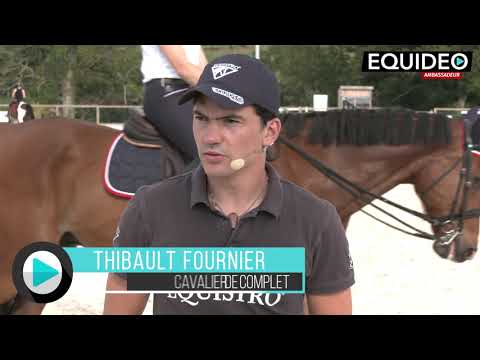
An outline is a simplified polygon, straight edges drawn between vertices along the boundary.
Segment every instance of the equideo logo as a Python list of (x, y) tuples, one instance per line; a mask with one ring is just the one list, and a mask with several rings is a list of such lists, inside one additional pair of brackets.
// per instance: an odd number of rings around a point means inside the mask
[(438, 52), (440, 51), (430, 52), (421, 51), (403, 52), (369, 51), (364, 53), (362, 64), (362, 71), (367, 72), (420, 72), (423, 79), (460, 79), (463, 72), (471, 72), (473, 52), (471, 51)]

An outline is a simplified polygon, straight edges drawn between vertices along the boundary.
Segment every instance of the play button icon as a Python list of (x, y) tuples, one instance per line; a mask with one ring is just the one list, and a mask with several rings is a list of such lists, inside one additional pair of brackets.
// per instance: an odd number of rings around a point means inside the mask
[(56, 288), (57, 288), (61, 281), (62, 266), (58, 258), (53, 253), (46, 251), (36, 251), (28, 256), (23, 265), (23, 280), (28, 289), (39, 294), (46, 294), (51, 292)]
[(72, 281), (73, 269), (71, 261), (67, 253), (59, 246), (54, 244), (43, 242), (31, 244), (21, 250), (17, 255), (14, 261), (12, 276), (18, 292), (23, 295), (27, 296), (36, 302), (45, 303), (56, 301), (68, 291)]
[(37, 287), (45, 282), (58, 275), (59, 271), (42, 261), (37, 258), (33, 258), (33, 287)]
[(452, 56), (451, 60), (452, 70), (461, 71), (461, 70), (470, 71), (468, 68), (469, 68), (469, 64), (471, 61), (471, 57), (469, 57), (467, 53), (456, 53)]

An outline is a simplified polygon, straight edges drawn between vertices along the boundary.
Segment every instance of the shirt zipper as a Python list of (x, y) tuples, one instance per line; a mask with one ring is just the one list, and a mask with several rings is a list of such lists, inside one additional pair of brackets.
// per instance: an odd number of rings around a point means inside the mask
[[(251, 212), (254, 210), (251, 210), (251, 211), (238, 218), (238, 220), (235, 227), (231, 227), (230, 233), (227, 239), (227, 241), (224, 247), (231, 246), (233, 239), (241, 224), (242, 220), (252, 217)], [(227, 216), (226, 218), (230, 223), (230, 220)]]
[[(240, 227), (241, 219), (240, 217), (237, 222), (235, 228), (231, 227), (230, 232), (227, 238), (227, 242), (225, 243), (225, 247), (231, 246), (233, 238)], [(227, 216), (227, 219), (230, 223), (230, 220)]]

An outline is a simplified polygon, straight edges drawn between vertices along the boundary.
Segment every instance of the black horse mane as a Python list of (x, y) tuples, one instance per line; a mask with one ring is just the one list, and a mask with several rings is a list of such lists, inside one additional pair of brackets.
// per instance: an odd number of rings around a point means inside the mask
[(364, 146), (373, 145), (440, 144), (450, 144), (451, 138), (450, 118), (442, 114), (414, 111), (407, 109), (386, 108), (377, 110), (364, 109), (346, 110), (334, 110), (323, 112), (292, 112), (281, 115), (283, 126), (282, 132), (290, 139), (306, 132), (309, 144), (319, 144), (327, 146), (332, 144)]

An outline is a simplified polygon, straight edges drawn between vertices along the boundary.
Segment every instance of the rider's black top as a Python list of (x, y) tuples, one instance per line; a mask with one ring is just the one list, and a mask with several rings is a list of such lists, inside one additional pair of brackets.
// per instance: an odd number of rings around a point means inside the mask
[(14, 95), (14, 96), (18, 103), (19, 102), (23, 100), (23, 95), (22, 88), (16, 88)]

